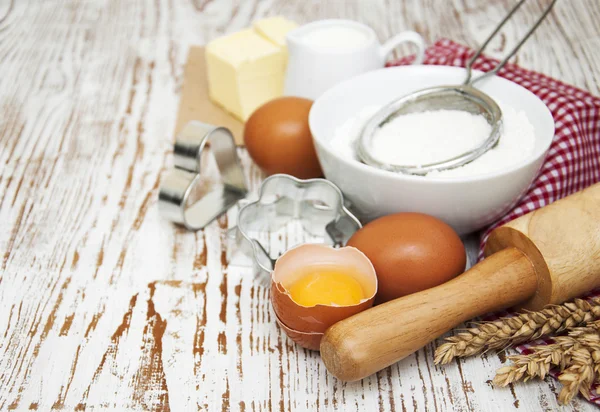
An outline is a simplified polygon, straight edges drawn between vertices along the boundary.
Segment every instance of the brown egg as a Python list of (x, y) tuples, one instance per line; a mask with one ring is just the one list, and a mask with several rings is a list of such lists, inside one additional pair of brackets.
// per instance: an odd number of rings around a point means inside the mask
[[(377, 291), (377, 279), (373, 266), (367, 257), (355, 248), (347, 247), (337, 249), (321, 244), (304, 244), (286, 252), (277, 260), (271, 279), (271, 301), (278, 323), (288, 336), (299, 345), (311, 350), (318, 350), (321, 338), (326, 329), (337, 322), (372, 307)], [(309, 306), (305, 306), (294, 301), (289, 291), (292, 286), (300, 277), (316, 269), (321, 270), (333, 269), (351, 277), (360, 284), (364, 296), (358, 303), (344, 306), (319, 304)]]
[(347, 244), (362, 251), (371, 261), (375, 268), (379, 285), (376, 303), (381, 303), (439, 285), (455, 277), (464, 271), (466, 263), (466, 255), (463, 243), (451, 227), (439, 219), (421, 213), (398, 213), (374, 220), (355, 233)]
[(246, 122), (244, 130), (244, 140), (246, 148), (254, 162), (268, 175), (279, 173), (289, 174), (301, 179), (316, 178), (323, 175), (314, 146), (308, 123), (309, 112), (313, 102), (306, 99), (294, 97), (283, 97), (268, 102), (256, 110)]

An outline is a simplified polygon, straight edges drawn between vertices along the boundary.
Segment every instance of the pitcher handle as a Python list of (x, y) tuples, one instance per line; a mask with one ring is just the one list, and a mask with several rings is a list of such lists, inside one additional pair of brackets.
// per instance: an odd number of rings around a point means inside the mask
[(417, 47), (417, 51), (415, 56), (415, 60), (411, 64), (420, 64), (424, 61), (425, 44), (422, 36), (417, 33), (413, 31), (405, 31), (394, 36), (383, 44), (380, 49), (381, 55), (385, 63), (389, 54), (399, 45), (406, 42), (411, 43)]

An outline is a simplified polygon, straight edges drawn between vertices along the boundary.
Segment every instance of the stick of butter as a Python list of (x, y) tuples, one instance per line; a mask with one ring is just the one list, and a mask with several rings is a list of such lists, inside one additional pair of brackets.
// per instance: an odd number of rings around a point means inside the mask
[(281, 17), (274, 17), (255, 22), (253, 29), (247, 29), (211, 41), (206, 47), (206, 56), (209, 96), (213, 102), (219, 105), (239, 119), (245, 121), (260, 106), (268, 101), (281, 96), (283, 92), (284, 75), (287, 62), (287, 51), (285, 45), (285, 35), (297, 25)]
[(286, 36), (288, 32), (298, 27), (297, 24), (280, 16), (277, 16), (256, 21), (253, 26), (255, 31), (262, 36), (268, 39), (273, 43), (281, 47), (287, 54), (286, 40)]

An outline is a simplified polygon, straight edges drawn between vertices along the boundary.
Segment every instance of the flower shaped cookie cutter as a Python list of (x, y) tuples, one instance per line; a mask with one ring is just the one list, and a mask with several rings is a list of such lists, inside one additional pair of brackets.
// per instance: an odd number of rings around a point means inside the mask
[[(188, 122), (178, 135), (174, 144), (174, 160), (175, 168), (168, 173), (161, 181), (158, 204), (160, 213), (167, 218), (192, 230), (198, 230), (203, 228), (247, 195), (247, 188), (244, 174), (236, 149), (235, 142), (231, 133), (227, 128), (214, 126), (197, 121)], [(220, 173), (220, 181), (212, 180), (207, 176), (202, 176), (203, 156), (204, 149), (210, 148)]]
[[(293, 220), (299, 220), (302, 227), (309, 235), (320, 236), (327, 242), (335, 246), (343, 246), (356, 231), (362, 227), (360, 221), (345, 207), (343, 195), (339, 188), (331, 182), (325, 179), (315, 179), (301, 180), (286, 174), (277, 174), (269, 177), (263, 181), (259, 191), (258, 200), (245, 205), (239, 210), (236, 233), (236, 241), (250, 247), (254, 262), (263, 271), (269, 273), (273, 270), (276, 259), (272, 257), (263, 243), (268, 234), (281, 228)], [(295, 245), (287, 245), (288, 249)]]

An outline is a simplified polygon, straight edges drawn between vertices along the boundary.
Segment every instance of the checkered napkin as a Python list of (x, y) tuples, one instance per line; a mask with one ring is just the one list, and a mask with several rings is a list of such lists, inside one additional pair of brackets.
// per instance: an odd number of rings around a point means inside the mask
[[(600, 99), (586, 92), (539, 73), (524, 69), (512, 64), (507, 64), (497, 75), (523, 86), (540, 98), (550, 110), (555, 121), (555, 136), (544, 163), (538, 175), (523, 198), (505, 216), (481, 232), (481, 251), (488, 236), (493, 229), (525, 214), (585, 188), (600, 181)], [(475, 51), (446, 39), (442, 39), (426, 50), (424, 64), (458, 66), (463, 67)], [(499, 61), (481, 55), (472, 67), (484, 71), (491, 70)], [(533, 345), (546, 345), (552, 343), (552, 339), (545, 339), (527, 344), (518, 345), (514, 348), (521, 353), (528, 353)], [(600, 405), (600, 390), (598, 386), (592, 393), (591, 401)], [(389, 63), (393, 66), (411, 63), (411, 56)], [(590, 292), (589, 296), (600, 296), (600, 291)]]

